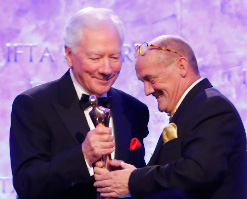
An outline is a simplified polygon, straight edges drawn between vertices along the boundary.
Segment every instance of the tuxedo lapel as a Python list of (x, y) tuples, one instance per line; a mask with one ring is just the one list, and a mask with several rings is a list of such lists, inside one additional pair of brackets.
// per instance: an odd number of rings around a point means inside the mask
[[(66, 127), (71, 134), (74, 139), (77, 143), (82, 143), (88, 132), (90, 130), (84, 113), (79, 104), (79, 100), (68, 70), (65, 75), (58, 81), (58, 99), (54, 106), (64, 123)], [(128, 153), (121, 153), (124, 151), (129, 151), (131, 136), (131, 125), (128, 119), (128, 110), (125, 105), (120, 94), (115, 89), (111, 88), (109, 92), (112, 97), (112, 102), (111, 111), (114, 125), (115, 141), (116, 148), (115, 151), (115, 158), (117, 159), (126, 160), (128, 156)]]
[(58, 101), (54, 103), (54, 106), (60, 116), (66, 127), (71, 134), (74, 139), (77, 143), (81, 144), (86, 136), (87, 132), (89, 131), (89, 127), (86, 120), (84, 112), (81, 108), (79, 104), (79, 100), (77, 95), (72, 81), (68, 70), (63, 77), (58, 81)]
[(160, 151), (163, 145), (163, 142), (162, 135), (161, 135), (156, 146), (155, 150), (148, 163), (148, 166), (154, 165), (156, 164), (156, 160), (158, 159)]
[(200, 81), (200, 82), (193, 87), (185, 97), (181, 104), (180, 105), (172, 118), (170, 122), (175, 122), (176, 124), (176, 121), (179, 116), (182, 112), (185, 107), (191, 102), (194, 97), (204, 90), (208, 88), (209, 88), (213, 87), (207, 78)]
[[(111, 88), (110, 90), (110, 94), (112, 97), (112, 104), (111, 108), (113, 121), (114, 125), (115, 147), (116, 145), (115, 152), (115, 159), (123, 160), (127, 160), (128, 155), (127, 151), (129, 151), (131, 136), (131, 127), (130, 123), (128, 119), (128, 111), (123, 101), (122, 100), (121, 96), (115, 89)], [(126, 152), (124, 154), (123, 150), (124, 151)]]

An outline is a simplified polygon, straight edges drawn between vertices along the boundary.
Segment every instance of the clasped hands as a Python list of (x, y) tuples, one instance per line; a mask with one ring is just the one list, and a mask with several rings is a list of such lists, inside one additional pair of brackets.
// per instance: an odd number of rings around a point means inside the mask
[(96, 166), (94, 168), (94, 176), (96, 181), (94, 185), (97, 189), (98, 192), (104, 197), (122, 197), (128, 195), (130, 192), (128, 186), (129, 178), (132, 172), (132, 171), (136, 169), (135, 166), (131, 165), (119, 160), (110, 160), (109, 163), (112, 169), (112, 171), (107, 170), (109, 169), (104, 168), (104, 165), (102, 161), (100, 161), (96, 162)]
[(101, 193), (101, 196), (106, 197), (121, 197), (129, 194), (129, 190), (128, 185), (129, 177), (132, 171), (137, 168), (132, 165), (123, 162), (118, 160), (110, 160), (109, 164), (113, 170), (109, 171), (105, 168), (102, 161), (99, 161), (103, 155), (111, 154), (114, 150), (115, 145), (114, 140), (112, 133), (112, 129), (108, 127), (98, 127), (88, 132), (87, 136), (82, 144), (82, 150), (84, 157), (89, 165), (95, 164), (94, 171), (95, 181), (94, 185), (97, 189), (97, 191)]

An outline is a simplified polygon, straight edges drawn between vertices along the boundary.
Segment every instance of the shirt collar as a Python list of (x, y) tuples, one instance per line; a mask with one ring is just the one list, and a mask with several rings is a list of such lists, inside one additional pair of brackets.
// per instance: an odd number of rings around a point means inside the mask
[(199, 79), (192, 84), (183, 94), (177, 104), (174, 109), (176, 110), (174, 111), (176, 111), (184, 99), (191, 89), (201, 81), (205, 78), (201, 78)]
[[(86, 94), (89, 95), (87, 91), (77, 82), (72, 71), (72, 69), (70, 69), (70, 75), (74, 86), (78, 97), (80, 99), (82, 95), (82, 94)], [(105, 93), (100, 97), (107, 97), (107, 93)]]

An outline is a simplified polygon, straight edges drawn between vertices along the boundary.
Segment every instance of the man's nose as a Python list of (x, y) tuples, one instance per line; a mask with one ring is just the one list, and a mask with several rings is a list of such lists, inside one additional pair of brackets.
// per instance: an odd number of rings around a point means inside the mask
[(104, 60), (101, 67), (100, 66), (99, 72), (105, 75), (109, 75), (112, 74), (112, 69), (111, 64), (109, 60), (110, 59), (105, 58), (107, 59), (104, 59)]
[(153, 93), (154, 91), (154, 90), (151, 84), (147, 82), (144, 82), (144, 87), (145, 95), (147, 96)]

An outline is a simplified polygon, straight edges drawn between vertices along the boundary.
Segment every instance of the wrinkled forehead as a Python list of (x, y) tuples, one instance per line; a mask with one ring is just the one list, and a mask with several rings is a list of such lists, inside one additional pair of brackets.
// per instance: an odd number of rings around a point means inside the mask
[(160, 54), (159, 50), (150, 48), (144, 55), (140, 55), (140, 53), (136, 58), (135, 66), (140, 67), (150, 65), (157, 64), (157, 63), (159, 60)]
[(155, 66), (156, 65), (155, 60), (150, 56), (146, 56), (147, 55), (143, 56), (139, 56), (136, 58), (135, 67), (137, 77), (142, 80), (144, 76), (149, 75), (147, 74), (152, 74), (154, 72)]

